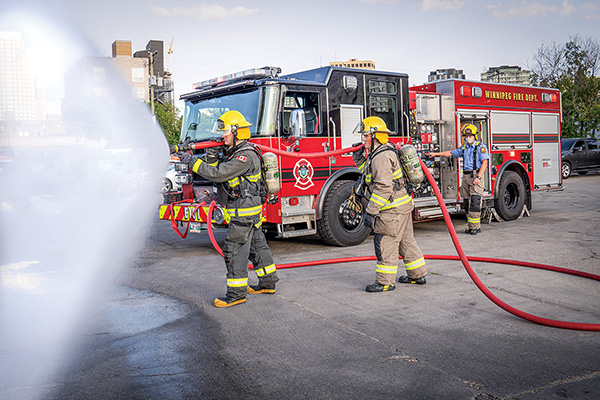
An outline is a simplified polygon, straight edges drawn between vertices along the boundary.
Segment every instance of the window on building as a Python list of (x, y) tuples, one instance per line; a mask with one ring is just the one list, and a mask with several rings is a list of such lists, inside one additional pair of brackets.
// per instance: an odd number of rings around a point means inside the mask
[(145, 88), (141, 87), (133, 87), (132, 90), (133, 95), (136, 99), (143, 100), (141, 101), (145, 100), (145, 92), (146, 92)]
[(92, 78), (94, 82), (104, 82), (106, 79), (106, 72), (104, 68), (102, 67), (93, 67), (92, 70)]
[(290, 118), (292, 110), (296, 109), (300, 109), (304, 110), (306, 121), (306, 129), (308, 135), (319, 135), (322, 131), (322, 124), (320, 120), (321, 115), (320, 94), (316, 92), (287, 92), (284, 100), (283, 121), (283, 132), (291, 134)]
[(132, 82), (144, 82), (144, 68), (134, 67), (132, 69)]

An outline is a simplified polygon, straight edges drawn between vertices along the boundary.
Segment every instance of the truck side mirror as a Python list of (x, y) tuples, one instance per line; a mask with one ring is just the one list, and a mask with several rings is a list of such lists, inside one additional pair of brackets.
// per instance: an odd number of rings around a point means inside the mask
[(291, 129), (292, 136), (296, 139), (302, 139), (306, 138), (306, 119), (304, 110), (300, 109), (294, 109), (291, 113), (290, 121)]

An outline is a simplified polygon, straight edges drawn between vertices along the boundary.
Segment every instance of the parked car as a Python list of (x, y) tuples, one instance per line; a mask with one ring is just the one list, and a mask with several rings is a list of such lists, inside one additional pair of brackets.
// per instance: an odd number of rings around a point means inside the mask
[(163, 180), (161, 191), (163, 193), (174, 190), (180, 190), (180, 185), (176, 181), (176, 173), (175, 168), (173, 162), (170, 162), (165, 176)]
[(598, 139), (592, 138), (569, 138), (561, 140), (562, 152), (562, 176), (564, 180), (570, 176), (572, 172), (576, 172), (581, 175), (585, 174), (591, 169), (600, 169), (600, 143)]
[(10, 162), (14, 160), (14, 156), (13, 151), (9, 148), (4, 148), (0, 147), (0, 162)]

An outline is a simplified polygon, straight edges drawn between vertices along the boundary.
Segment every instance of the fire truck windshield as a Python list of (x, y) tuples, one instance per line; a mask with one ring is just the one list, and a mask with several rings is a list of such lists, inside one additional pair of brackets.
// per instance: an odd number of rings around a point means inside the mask
[(183, 118), (182, 130), (180, 139), (182, 143), (187, 140), (194, 142), (212, 140), (216, 138), (212, 131), (215, 121), (224, 113), (231, 110), (236, 110), (242, 113), (248, 122), (252, 124), (250, 128), (252, 136), (267, 136), (275, 134), (275, 125), (276, 121), (279, 89), (277, 86), (264, 86), (248, 91), (238, 92), (197, 101), (190, 100), (186, 101)]

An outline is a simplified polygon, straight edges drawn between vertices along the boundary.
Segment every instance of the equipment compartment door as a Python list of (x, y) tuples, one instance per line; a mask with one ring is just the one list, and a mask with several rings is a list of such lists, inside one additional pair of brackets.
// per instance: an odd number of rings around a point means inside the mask
[(533, 126), (533, 136), (534, 140), (533, 149), (533, 170), (534, 186), (538, 188), (556, 186), (560, 186), (561, 170), (561, 156), (559, 144), (560, 143), (559, 130), (559, 114), (534, 113), (532, 118)]
[[(353, 143), (360, 142), (362, 137), (353, 135), (353, 129), (363, 120), (363, 107), (360, 105), (350, 105), (342, 104), (340, 107), (341, 124), (340, 128), (342, 148), (346, 148), (351, 147)], [(351, 156), (351, 152), (347, 154)]]

